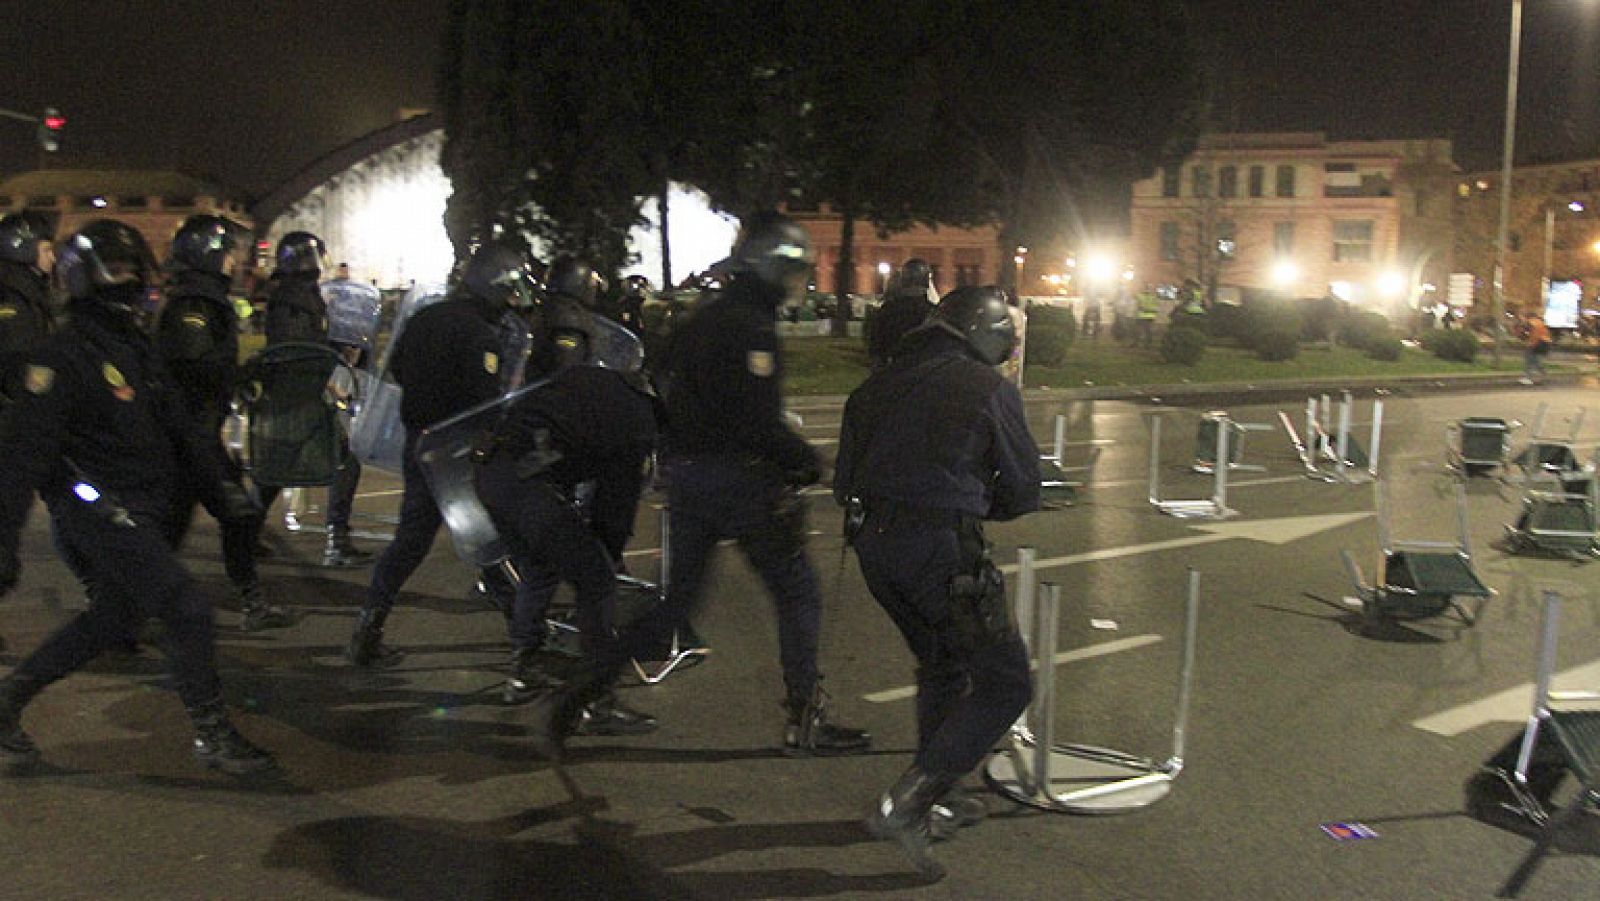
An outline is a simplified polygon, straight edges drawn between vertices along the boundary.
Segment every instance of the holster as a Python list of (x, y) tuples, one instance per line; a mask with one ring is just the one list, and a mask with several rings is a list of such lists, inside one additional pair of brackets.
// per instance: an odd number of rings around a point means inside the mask
[(843, 513), (842, 532), (843, 540), (846, 545), (853, 546), (856, 538), (860, 533), (864, 525), (866, 517), (866, 511), (859, 498), (851, 497), (846, 500)]

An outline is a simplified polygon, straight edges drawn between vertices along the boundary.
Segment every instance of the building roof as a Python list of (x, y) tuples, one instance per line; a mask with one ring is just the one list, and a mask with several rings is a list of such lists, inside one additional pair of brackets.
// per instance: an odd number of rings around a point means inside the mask
[(393, 147), (443, 128), (442, 119), (436, 114), (428, 112), (406, 118), (363, 136), (315, 160), (258, 201), (250, 211), (255, 220), (264, 230), (283, 212), (317, 188), (366, 159)]
[(91, 195), (206, 196), (221, 199), (231, 199), (239, 195), (207, 181), (179, 172), (167, 170), (105, 169), (43, 169), (21, 173), (0, 181), (0, 195), (29, 196)]

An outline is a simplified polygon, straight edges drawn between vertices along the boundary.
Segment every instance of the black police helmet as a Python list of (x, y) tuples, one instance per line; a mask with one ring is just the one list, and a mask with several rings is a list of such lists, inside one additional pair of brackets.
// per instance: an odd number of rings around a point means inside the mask
[(179, 271), (188, 270), (221, 274), (226, 260), (237, 247), (236, 226), (227, 219), (212, 215), (194, 215), (184, 220), (173, 240), (169, 262), (172, 269)]
[(623, 283), (624, 295), (631, 297), (644, 298), (649, 296), (651, 285), (649, 279), (642, 275), (636, 274), (627, 277)]
[(605, 280), (595, 272), (589, 264), (571, 255), (562, 255), (553, 260), (545, 276), (545, 287), (547, 295), (570, 298), (587, 308), (592, 308), (598, 295), (605, 289)]
[(102, 298), (123, 305), (132, 304), (152, 282), (157, 268), (155, 260), (142, 235), (132, 227), (115, 220), (101, 219), (90, 222), (68, 238), (58, 250), (56, 271), (70, 297), (74, 299)]
[(912, 296), (936, 301), (937, 296), (933, 291), (931, 266), (922, 258), (911, 258), (906, 261), (897, 274), (886, 293), (892, 296)]
[(534, 304), (536, 296), (536, 281), (528, 266), (527, 258), (520, 250), (506, 243), (492, 242), (478, 247), (467, 262), (461, 273), (461, 287), (472, 295), (516, 309), (526, 309)]
[(52, 240), (52, 232), (46, 220), (37, 213), (24, 211), (0, 216), (0, 260), (32, 266), (36, 264), (39, 243)]
[(1007, 359), (1016, 345), (1017, 338), (1004, 291), (996, 286), (967, 286), (955, 290), (944, 296), (931, 314), (930, 322), (963, 338), (978, 358), (990, 365), (997, 365)]
[(276, 272), (284, 274), (299, 274), (306, 273), (318, 276), (323, 269), (327, 253), (326, 243), (319, 237), (309, 232), (296, 231), (285, 234), (279, 241), (275, 259)]
[(755, 214), (745, 221), (732, 249), (731, 257), (738, 266), (772, 286), (783, 286), (793, 275), (809, 272), (815, 262), (809, 234), (794, 220), (773, 210)]
[(547, 295), (539, 304), (539, 347), (535, 348), (536, 365), (541, 371), (552, 372), (591, 362), (596, 327), (593, 313), (572, 298), (562, 295)]

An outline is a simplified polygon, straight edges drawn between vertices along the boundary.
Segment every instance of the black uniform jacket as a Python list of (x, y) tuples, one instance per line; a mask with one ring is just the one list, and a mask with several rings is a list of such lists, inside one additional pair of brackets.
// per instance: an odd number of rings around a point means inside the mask
[(787, 425), (783, 414), (781, 385), (783, 370), (776, 327), (777, 307), (782, 293), (752, 277), (736, 277), (726, 289), (702, 302), (673, 335), (662, 385), (668, 424), (665, 448), (673, 454), (747, 458), (772, 463), (787, 473), (816, 467), (815, 450)]
[(328, 325), (326, 304), (319, 290), (316, 273), (275, 274), (271, 278), (273, 285), (267, 301), (265, 316), (265, 331), (268, 345), (291, 342), (326, 343), (328, 334)]
[(185, 397), (190, 413), (199, 421), (221, 418), (237, 378), (239, 350), (237, 316), (227, 295), (228, 279), (220, 274), (185, 270), (176, 275), (167, 290), (165, 303), (156, 329), (156, 345), (167, 368)]
[(220, 491), (220, 469), (214, 454), (206, 452), (180, 398), (147, 337), (137, 329), (132, 314), (89, 301), (74, 301), (69, 309), (70, 322), (29, 356), (23, 395), (0, 421), (0, 551), (14, 549), (35, 489), (48, 501), (66, 497), (75, 476), (87, 479), (95, 488), (128, 508), (138, 522), (140, 515), (165, 516), (180, 480), (209, 501)]
[(496, 434), (497, 451), (523, 461), (531, 476), (549, 481), (569, 495), (578, 483), (593, 481), (596, 487), (591, 516), (592, 528), (614, 557), (621, 554), (630, 535), (645, 476), (646, 463), (655, 445), (657, 428), (655, 403), (640, 377), (587, 365), (568, 368), (556, 374), (549, 382), (522, 395), (507, 412)]
[(0, 260), (0, 395), (15, 397), (21, 391), (27, 356), (54, 330), (54, 321), (49, 302), (47, 280), (29, 266)]
[(870, 512), (874, 503), (916, 509), (952, 511), (984, 519), (1008, 520), (1037, 509), (1041, 500), (1037, 447), (1026, 426), (1021, 396), (1015, 386), (973, 356), (962, 338), (929, 327), (907, 336), (892, 363), (869, 377), (849, 398), (844, 414), (834, 480), (834, 495), (841, 504), (851, 497), (859, 498)]
[(868, 354), (874, 365), (881, 365), (893, 356), (901, 339), (909, 332), (924, 323), (934, 308), (923, 294), (900, 294), (889, 296), (866, 322), (866, 341)]
[(412, 434), (502, 394), (501, 363), (506, 338), (500, 326), (501, 308), (469, 294), (458, 293), (449, 299), (420, 310), (407, 321), (388, 369), (402, 389), (401, 421)]

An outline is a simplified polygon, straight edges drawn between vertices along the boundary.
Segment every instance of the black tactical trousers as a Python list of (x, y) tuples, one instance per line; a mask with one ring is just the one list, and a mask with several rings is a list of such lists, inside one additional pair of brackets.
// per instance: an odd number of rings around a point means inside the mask
[(1032, 693), (1025, 646), (1013, 626), (1007, 636), (975, 646), (957, 639), (952, 623), (951, 580), (961, 573), (971, 573), (977, 561), (960, 540), (953, 514), (946, 514), (944, 521), (916, 516), (892, 517), (869, 513), (853, 544), (868, 588), (902, 633), (917, 662), (918, 765), (927, 772), (964, 774), (975, 768), (1026, 707)]
[(146, 617), (156, 617), (166, 626), (164, 646), (179, 694), (186, 707), (194, 708), (220, 699), (220, 685), (215, 666), (215, 633), (211, 604), (173, 554), (163, 518), (168, 503), (130, 504), (133, 526), (117, 525), (88, 505), (69, 497), (54, 499), (49, 508), (63, 555), (93, 588), (88, 609), (59, 629), (17, 667), (17, 672), (42, 684), (52, 683), (82, 667), (110, 648), (124, 643)]

